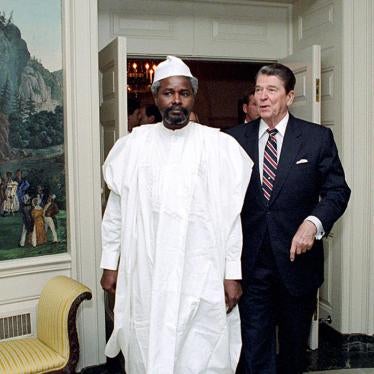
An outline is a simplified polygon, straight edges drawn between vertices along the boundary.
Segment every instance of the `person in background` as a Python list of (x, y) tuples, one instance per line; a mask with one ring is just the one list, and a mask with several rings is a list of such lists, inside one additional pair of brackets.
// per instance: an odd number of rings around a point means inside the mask
[(140, 124), (140, 102), (138, 99), (131, 97), (128, 98), (127, 107), (128, 127), (128, 131), (131, 132), (133, 128), (139, 126)]
[(102, 224), (102, 287), (107, 291), (115, 294), (114, 329), (106, 347), (106, 356), (115, 357), (121, 349), (125, 358), (125, 371), (132, 374), (235, 373), (241, 346), (239, 315), (237, 305), (241, 292), (239, 280), (241, 276), (240, 256), (242, 247), (240, 213), (251, 172), (252, 162), (236, 141), (220, 131), (190, 121), (190, 114), (193, 108), (199, 83), (186, 64), (177, 57), (169, 56), (156, 69), (152, 90), (155, 102), (162, 115), (162, 121), (152, 126), (140, 126), (130, 134), (118, 140), (108, 155), (103, 168), (104, 179), (111, 190)]
[(239, 117), (239, 123), (248, 123), (258, 118), (259, 117), (259, 113), (255, 97), (255, 85), (251, 84), (249, 89), (248, 90), (243, 96), (241, 100), (240, 99), (239, 110), (241, 111), (241, 115)]
[[(303, 372), (305, 355), (312, 317), (317, 301), (317, 291), (323, 281), (323, 244), (321, 239), (329, 233), (333, 225), (346, 209), (350, 194), (332, 132), (329, 128), (294, 117), (288, 110), (294, 99), (295, 76), (289, 68), (279, 63), (261, 67), (256, 78), (255, 97), (260, 117), (249, 125), (243, 124), (227, 130), (243, 147), (256, 164), (247, 192), (241, 216), (243, 231), (242, 267), (243, 271), (243, 294), (239, 305), (242, 323), (243, 348), (238, 373), (299, 374)], [(275, 326), (278, 325), (279, 355), (277, 364)]]
[(191, 112), (190, 115), (190, 121), (198, 123), (200, 123), (197, 113), (193, 112)]
[(140, 111), (140, 125), (147, 124), (152, 124), (156, 123), (161, 122), (162, 118), (160, 113), (156, 105), (152, 104), (147, 104), (149, 105), (141, 106)]

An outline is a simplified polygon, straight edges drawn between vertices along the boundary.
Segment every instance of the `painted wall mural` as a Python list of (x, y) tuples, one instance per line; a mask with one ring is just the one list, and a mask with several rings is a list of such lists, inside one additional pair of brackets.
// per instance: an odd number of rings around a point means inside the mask
[(1, 0), (0, 7), (0, 261), (67, 252), (66, 234), (66, 204), (64, 138), (62, 53), (61, 32), (61, 0)]

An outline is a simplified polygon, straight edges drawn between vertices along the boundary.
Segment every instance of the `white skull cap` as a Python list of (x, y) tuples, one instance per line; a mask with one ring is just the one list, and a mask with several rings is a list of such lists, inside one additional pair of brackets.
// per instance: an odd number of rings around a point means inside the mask
[(173, 56), (167, 56), (167, 59), (158, 64), (155, 70), (154, 79), (153, 83), (172, 76), (182, 76), (194, 78), (191, 73), (189, 68), (180, 58)]

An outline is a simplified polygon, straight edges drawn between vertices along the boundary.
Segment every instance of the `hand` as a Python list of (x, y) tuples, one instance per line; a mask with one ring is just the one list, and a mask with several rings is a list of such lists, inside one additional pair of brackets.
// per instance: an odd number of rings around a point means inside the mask
[(315, 236), (317, 232), (317, 228), (311, 221), (305, 220), (299, 227), (297, 231), (292, 240), (290, 252), (290, 261), (294, 261), (296, 256), (305, 253), (310, 250), (313, 246), (315, 240)]
[(118, 274), (118, 270), (112, 270), (104, 269), (103, 272), (100, 283), (103, 289), (108, 292), (114, 294), (116, 289), (116, 283)]
[(242, 294), (242, 290), (240, 282), (237, 280), (229, 280), (225, 279), (224, 282), (225, 300), (227, 308), (227, 313), (230, 313), (232, 310), (237, 304)]

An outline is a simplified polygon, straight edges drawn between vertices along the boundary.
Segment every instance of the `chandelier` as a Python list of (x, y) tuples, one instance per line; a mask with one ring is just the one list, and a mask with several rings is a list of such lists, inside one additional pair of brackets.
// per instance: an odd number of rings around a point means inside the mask
[(151, 60), (133, 59), (129, 59), (127, 65), (127, 88), (128, 92), (134, 94), (150, 92), (150, 87), (152, 83), (155, 69), (159, 61)]

